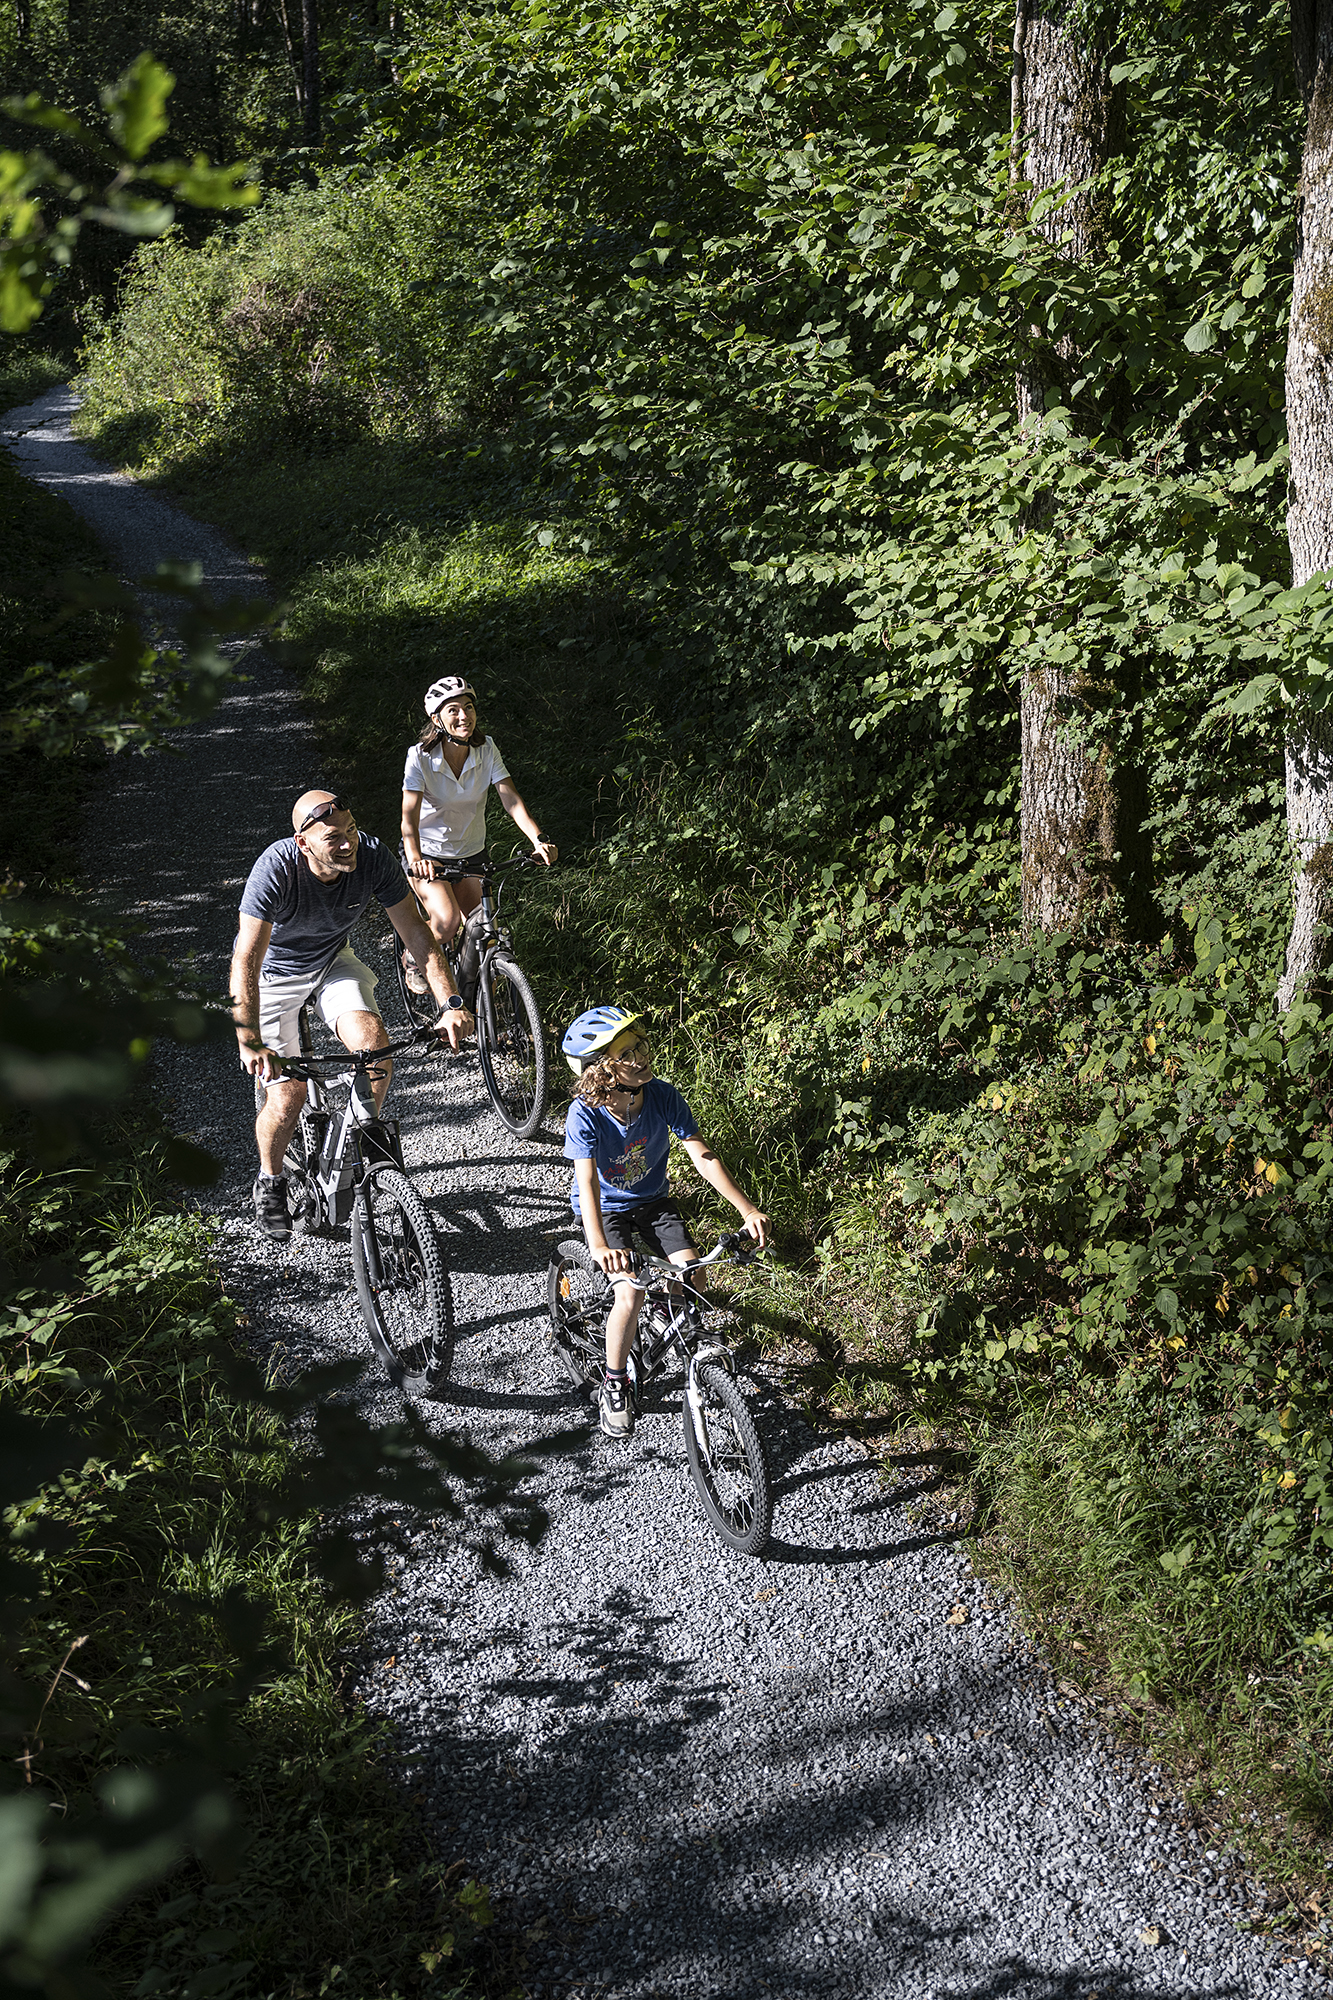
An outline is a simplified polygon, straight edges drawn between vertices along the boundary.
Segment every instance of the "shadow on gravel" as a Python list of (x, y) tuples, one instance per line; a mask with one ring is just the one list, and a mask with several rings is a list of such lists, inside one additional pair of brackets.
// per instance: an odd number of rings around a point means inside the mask
[[(1141, 1967), (1111, 1964), (1099, 1939), (1083, 1945), (1077, 1920), (1044, 1900), (1029, 1920), (1046, 1934), (1015, 1949), (1026, 1914), (1004, 1885), (1020, 1881), (1028, 1808), (997, 1829), (984, 1877), (955, 1882), (945, 1911), (928, 1900), (940, 1857), (925, 1858), (953, 1801), (989, 1782), (996, 1755), (966, 1727), (977, 1690), (958, 1686), (946, 1739), (938, 1700), (889, 1699), (831, 1713), (820, 1703), (737, 1689), (727, 1678), (696, 1684), (685, 1715), (678, 1711), (689, 1663), (661, 1656), (673, 1621), (646, 1612), (623, 1590), (608, 1598), (604, 1616), (578, 1618), (544, 1635), (561, 1660), (561, 1675), (519, 1674), (494, 1682), (495, 1692), (577, 1710), (535, 1750), (503, 1732), (458, 1747), (460, 1762), (480, 1756), (475, 1773), (509, 1771), (504, 1786), (468, 1785), (463, 1769), (444, 1848), (476, 1861), (475, 1830), (485, 1827), (502, 1920), (522, 1932), (527, 1959), (523, 1993), (537, 2000), (584, 1994), (800, 2000), (883, 2000), (928, 1989), (949, 2000), (1170, 2000), (1199, 1988), (1145, 1953)], [(1209, 1992), (1227, 1997), (1243, 1990), (1220, 1979)], [(571, 1653), (585, 1670), (569, 1675)]]

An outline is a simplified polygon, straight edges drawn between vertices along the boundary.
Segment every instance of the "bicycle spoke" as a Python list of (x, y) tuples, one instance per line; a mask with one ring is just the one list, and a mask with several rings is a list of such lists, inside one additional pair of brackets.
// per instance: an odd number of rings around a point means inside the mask
[(370, 1337), (394, 1382), (411, 1389), (440, 1374), (448, 1361), (447, 1306), (443, 1265), (434, 1228), (420, 1199), (402, 1173), (392, 1170), (376, 1173), (354, 1208), (352, 1232), (353, 1263), (359, 1300)]
[(531, 1137), (545, 1110), (547, 1084), (545, 1048), (540, 1019), (529, 983), (519, 967), (510, 960), (498, 957), (491, 960), (484, 975), (489, 995), (479, 995), (478, 1040), (484, 1076), (488, 1092), (501, 1118), (519, 1137)]
[(695, 1371), (701, 1407), (697, 1419), (687, 1392), (683, 1402), (684, 1431), (690, 1468), (710, 1522), (725, 1544), (743, 1553), (758, 1554), (767, 1541), (771, 1516), (771, 1483), (762, 1442), (743, 1394), (721, 1366), (706, 1363)]

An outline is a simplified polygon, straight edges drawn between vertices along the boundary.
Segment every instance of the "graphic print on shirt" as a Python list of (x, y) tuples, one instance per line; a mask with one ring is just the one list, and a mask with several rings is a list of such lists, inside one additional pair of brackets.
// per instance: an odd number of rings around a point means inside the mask
[(647, 1169), (646, 1157), (648, 1142), (646, 1137), (631, 1141), (622, 1153), (611, 1162), (606, 1178), (615, 1185), (630, 1187), (645, 1176)]

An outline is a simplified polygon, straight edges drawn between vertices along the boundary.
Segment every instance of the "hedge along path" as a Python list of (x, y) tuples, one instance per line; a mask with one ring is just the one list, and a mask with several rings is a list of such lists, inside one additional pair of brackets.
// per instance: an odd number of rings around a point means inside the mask
[[(676, 1392), (658, 1398), (628, 1446), (610, 1447), (594, 1432), (535, 1472), (552, 1524), (538, 1549), (516, 1548), (509, 1577), (478, 1576), (474, 1559), (429, 1523), (362, 1518), (362, 1535), (391, 1545), (391, 1583), (370, 1609), (358, 1684), (370, 1708), (394, 1720), (427, 1840), (446, 1863), (465, 1859), (524, 1935), (527, 1994), (781, 1996), (1019, 1995), (1282, 1994), (1323, 1988), (1306, 1961), (1233, 1927), (1262, 1897), (1225, 1855), (1210, 1855), (1156, 1771), (1119, 1752), (1047, 1673), (979, 1584), (955, 1535), (924, 1532), (911, 1506), (935, 1484), (929, 1463), (886, 1471), (813, 1433), (761, 1382), (778, 1492), (772, 1551), (760, 1562), (724, 1555), (688, 1488)], [(393, 1092), (411, 1166), (444, 1234), (457, 1336), (455, 1370), (430, 1415), (496, 1452), (521, 1448), (581, 1420), (541, 1347), (543, 1269), (552, 1242), (571, 1232), (556, 1114), (534, 1144), (520, 1146), (492, 1114), (473, 1057), (401, 1067)], [(100, 900), (138, 916), (148, 942), (222, 990), (240, 887), (257, 852), (287, 829), (292, 798), (321, 779), (319, 752), (292, 675), (260, 653), (212, 719), (181, 733), (182, 754), (120, 760), (87, 822), (88, 869)], [(156, 1073), (176, 1126), (224, 1159), (215, 1247), (227, 1288), (247, 1305), (256, 1344), (288, 1366), (366, 1353), (344, 1241), (267, 1244), (251, 1224), (251, 1093), (229, 1044), (157, 1051)], [(26, 473), (66, 497), (102, 535), (115, 568), (132, 578), (170, 557), (197, 560), (215, 594), (261, 593), (263, 577), (219, 535), (102, 465), (70, 436), (74, 397), (60, 390), (2, 420), (0, 433)], [(393, 1019), (393, 968), (379, 923), (355, 942), (381, 969), (381, 995)], [(394, 1415), (394, 1393), (372, 1373), (360, 1390), (377, 1419)]]

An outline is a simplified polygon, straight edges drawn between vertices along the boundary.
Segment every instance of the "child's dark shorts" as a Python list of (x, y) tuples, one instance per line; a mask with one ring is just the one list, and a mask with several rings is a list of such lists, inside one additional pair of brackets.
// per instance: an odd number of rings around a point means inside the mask
[(630, 1250), (640, 1247), (635, 1241), (636, 1234), (653, 1254), (667, 1258), (677, 1251), (696, 1251), (696, 1246), (674, 1200), (664, 1196), (644, 1201), (629, 1208), (603, 1213), (602, 1224), (606, 1242), (610, 1248)]

